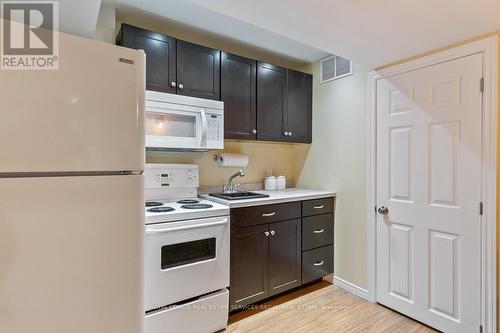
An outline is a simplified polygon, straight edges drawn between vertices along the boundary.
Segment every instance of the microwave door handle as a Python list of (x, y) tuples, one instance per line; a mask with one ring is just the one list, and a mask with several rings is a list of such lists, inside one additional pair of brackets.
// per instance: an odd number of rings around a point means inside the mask
[(207, 137), (207, 121), (206, 110), (203, 108), (201, 108), (201, 114), (202, 130), (202, 134), (200, 144), (201, 147), (206, 147)]

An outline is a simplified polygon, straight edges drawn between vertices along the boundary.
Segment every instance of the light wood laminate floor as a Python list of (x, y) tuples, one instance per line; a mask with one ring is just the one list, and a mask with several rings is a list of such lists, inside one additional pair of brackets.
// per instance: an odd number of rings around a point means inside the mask
[(309, 333), (320, 332), (348, 333), (363, 332), (403, 333), (438, 332), (409, 318), (380, 305), (369, 302), (344, 290), (326, 282), (322, 282), (257, 306), (253, 309), (243, 311), (230, 316), (228, 329), (223, 332), (253, 332), (280, 333), (305, 332)]

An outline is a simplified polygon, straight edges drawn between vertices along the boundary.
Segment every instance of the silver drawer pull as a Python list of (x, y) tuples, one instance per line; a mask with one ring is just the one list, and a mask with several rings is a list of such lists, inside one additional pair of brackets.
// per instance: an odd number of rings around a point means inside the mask
[(262, 216), (264, 217), (268, 217), (273, 216), (277, 213), (275, 212), (271, 212), (273, 213), (263, 213)]
[(319, 229), (321, 230), (314, 230), (313, 232), (316, 234), (320, 234), (324, 232), (324, 229)]
[(320, 209), (324, 208), (324, 205), (318, 205), (313, 207), (315, 208), (313, 209)]
[(322, 266), (324, 263), (324, 261), (321, 261), (313, 263), (314, 266)]

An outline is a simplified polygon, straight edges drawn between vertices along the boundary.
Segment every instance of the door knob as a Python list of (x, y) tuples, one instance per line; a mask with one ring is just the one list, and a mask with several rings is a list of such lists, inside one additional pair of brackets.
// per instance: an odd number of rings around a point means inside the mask
[(382, 206), (378, 208), (378, 213), (382, 215), (385, 215), (389, 213), (389, 209), (387, 207), (383, 206)]
[(271, 233), (270, 234), (273, 236), (275, 235), (275, 231), (273, 230), (269, 232)]
[(178, 87), (181, 91), (184, 87), (183, 84), (179, 84)]
[(257, 130), (255, 129), (251, 132), (254, 134), (258, 133), (257, 132)]
[(284, 132), (284, 135), (287, 136), (290, 134), (288, 132)]
[(270, 234), (268, 231), (265, 231), (264, 234), (267, 238)]
[(176, 82), (171, 82), (171, 87), (175, 87), (174, 88), (176, 87)]

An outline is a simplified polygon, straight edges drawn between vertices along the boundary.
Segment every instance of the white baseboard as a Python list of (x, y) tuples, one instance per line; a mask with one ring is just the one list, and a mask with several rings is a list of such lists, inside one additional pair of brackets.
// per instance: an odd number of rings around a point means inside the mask
[(338, 287), (339, 287), (351, 293), (369, 301), (371, 301), (368, 291), (354, 284), (340, 278), (336, 276), (334, 276), (333, 280), (333, 284)]

